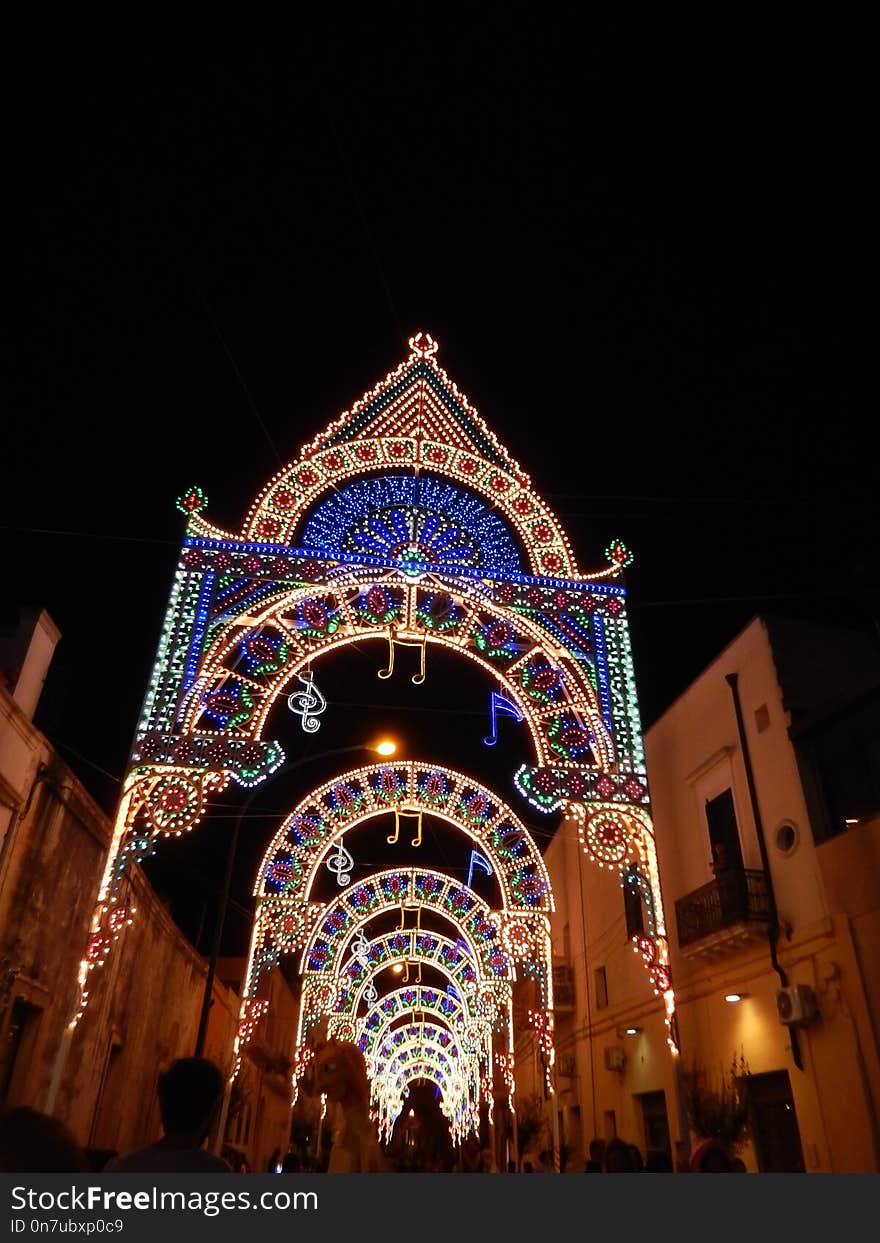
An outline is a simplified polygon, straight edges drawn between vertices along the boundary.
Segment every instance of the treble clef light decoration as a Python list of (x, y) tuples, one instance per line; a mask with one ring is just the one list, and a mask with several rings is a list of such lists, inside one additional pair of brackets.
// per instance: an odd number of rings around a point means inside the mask
[(320, 690), (315, 686), (313, 674), (310, 670), (306, 678), (297, 673), (298, 680), (303, 684), (304, 689), (300, 691), (294, 691), (288, 698), (288, 706), (290, 710), (302, 718), (302, 727), (305, 732), (311, 734), (316, 733), (320, 727), (320, 722), (317, 718), (326, 708), (327, 702)]
[(337, 882), (340, 887), (347, 886), (351, 880), (351, 874), (354, 862), (352, 854), (344, 847), (341, 838), (335, 852), (326, 860), (326, 866), (336, 877)]
[[(369, 969), (369, 946), (362, 928), (353, 940), (351, 947), (353, 958), (365, 971)], [(371, 1007), (378, 998), (378, 993), (372, 980), (369, 980), (363, 993), (363, 998)]]
[(361, 929), (353, 940), (351, 948), (354, 959), (361, 965), (365, 967), (369, 964), (367, 958), (369, 951), (369, 944), (366, 939), (363, 929)]

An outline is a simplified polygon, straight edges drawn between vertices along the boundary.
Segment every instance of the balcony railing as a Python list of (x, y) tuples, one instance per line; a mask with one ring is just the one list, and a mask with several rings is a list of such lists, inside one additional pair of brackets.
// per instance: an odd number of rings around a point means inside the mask
[(683, 949), (709, 938), (727, 940), (726, 934), (759, 934), (767, 929), (772, 918), (765, 873), (759, 870), (732, 869), (718, 874), (714, 880), (680, 899), (675, 904), (679, 946)]

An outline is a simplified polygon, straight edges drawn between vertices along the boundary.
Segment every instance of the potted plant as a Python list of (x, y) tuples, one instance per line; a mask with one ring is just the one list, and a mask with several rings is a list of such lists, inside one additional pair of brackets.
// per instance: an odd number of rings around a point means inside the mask
[[(704, 1150), (725, 1154), (731, 1161), (748, 1137), (748, 1116), (747, 1079), (751, 1071), (741, 1051), (739, 1057), (735, 1053), (729, 1066), (713, 1076), (695, 1062), (683, 1072), (685, 1099), (690, 1124)], [(717, 1169), (723, 1164), (720, 1158)]]
[(535, 1094), (518, 1102), (516, 1107), (518, 1152), (517, 1157), (518, 1170), (522, 1170), (522, 1162), (537, 1138), (543, 1134), (546, 1124), (543, 1101), (539, 1095)]

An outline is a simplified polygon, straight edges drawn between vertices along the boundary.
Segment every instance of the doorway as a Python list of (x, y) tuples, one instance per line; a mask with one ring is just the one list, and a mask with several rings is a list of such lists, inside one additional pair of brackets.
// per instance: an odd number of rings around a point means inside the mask
[(751, 1074), (745, 1080), (748, 1096), (750, 1125), (759, 1171), (775, 1173), (804, 1172), (805, 1168), (798, 1125), (788, 1072), (778, 1071), (762, 1074)]
[(661, 1090), (638, 1095), (642, 1113), (645, 1153), (664, 1153), (671, 1161), (672, 1156), (665, 1096), (665, 1092)]

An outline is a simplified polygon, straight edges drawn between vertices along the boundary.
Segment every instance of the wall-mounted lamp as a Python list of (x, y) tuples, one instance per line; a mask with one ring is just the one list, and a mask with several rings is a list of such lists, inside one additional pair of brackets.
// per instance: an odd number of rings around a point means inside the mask
[(635, 1026), (629, 1026), (624, 1029), (623, 1034), (627, 1036), (635, 1036), (641, 1033), (642, 1028)]
[(748, 996), (748, 994), (743, 992), (730, 992), (725, 995), (724, 1000), (729, 1003), (736, 1003), (742, 1000)]

